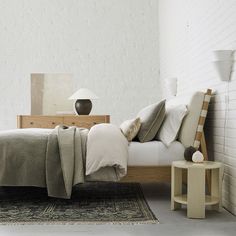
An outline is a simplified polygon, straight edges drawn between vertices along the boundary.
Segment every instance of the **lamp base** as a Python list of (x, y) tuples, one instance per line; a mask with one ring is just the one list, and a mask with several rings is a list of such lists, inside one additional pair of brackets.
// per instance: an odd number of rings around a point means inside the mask
[(76, 99), (75, 106), (75, 111), (76, 111), (78, 115), (89, 115), (89, 112), (90, 114), (92, 108), (92, 104), (91, 100), (87, 99), (78, 99), (77, 101)]

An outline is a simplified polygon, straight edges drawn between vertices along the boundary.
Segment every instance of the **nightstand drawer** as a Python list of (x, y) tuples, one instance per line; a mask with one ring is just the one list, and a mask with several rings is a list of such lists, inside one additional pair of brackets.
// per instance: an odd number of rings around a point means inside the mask
[(63, 124), (70, 126), (76, 126), (86, 128), (90, 128), (94, 125), (102, 123), (107, 123), (107, 120), (104, 118), (107, 116), (73, 116), (75, 117), (69, 116), (71, 117), (64, 117), (64, 121)]
[(53, 128), (58, 125), (61, 124), (63, 124), (63, 117), (54, 117), (46, 116), (42, 117), (32, 116), (24, 116), (24, 117), (21, 122), (21, 128)]

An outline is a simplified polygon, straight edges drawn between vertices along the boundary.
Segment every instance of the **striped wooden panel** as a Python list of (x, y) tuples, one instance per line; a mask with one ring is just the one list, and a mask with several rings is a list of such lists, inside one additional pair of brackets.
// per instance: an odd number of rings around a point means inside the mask
[(199, 118), (197, 130), (194, 143), (194, 147), (198, 149), (200, 147), (201, 137), (202, 139), (203, 130), (207, 114), (210, 101), (212, 91), (211, 89), (207, 89), (207, 91), (204, 97), (204, 99), (200, 116)]

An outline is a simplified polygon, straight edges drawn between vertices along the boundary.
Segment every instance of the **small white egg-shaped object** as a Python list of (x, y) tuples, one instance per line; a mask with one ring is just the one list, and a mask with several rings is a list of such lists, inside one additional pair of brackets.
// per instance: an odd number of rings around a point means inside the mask
[(196, 151), (193, 155), (192, 157), (192, 161), (196, 163), (200, 163), (204, 161), (204, 157), (202, 153), (200, 151)]

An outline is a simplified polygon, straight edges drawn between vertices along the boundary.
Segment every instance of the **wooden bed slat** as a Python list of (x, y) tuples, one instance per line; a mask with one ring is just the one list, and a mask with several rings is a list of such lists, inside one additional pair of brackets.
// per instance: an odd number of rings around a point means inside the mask
[(133, 167), (128, 167), (127, 174), (121, 181), (124, 182), (138, 182), (142, 183), (149, 182), (170, 182), (171, 180), (171, 167), (169, 166), (131, 166)]

